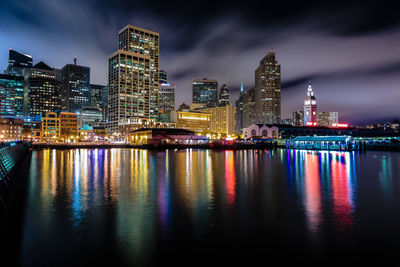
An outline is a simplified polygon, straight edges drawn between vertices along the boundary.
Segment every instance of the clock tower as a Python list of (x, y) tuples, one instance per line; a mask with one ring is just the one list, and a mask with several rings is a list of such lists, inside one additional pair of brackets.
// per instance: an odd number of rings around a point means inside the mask
[(310, 82), (308, 86), (306, 97), (304, 99), (304, 125), (307, 126), (316, 126), (317, 124), (317, 101), (314, 95), (314, 93)]

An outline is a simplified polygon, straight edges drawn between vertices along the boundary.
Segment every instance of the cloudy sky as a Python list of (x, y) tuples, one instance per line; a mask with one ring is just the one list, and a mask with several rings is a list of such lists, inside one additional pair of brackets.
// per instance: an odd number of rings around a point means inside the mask
[(0, 70), (6, 69), (9, 48), (33, 55), (34, 63), (42, 60), (53, 67), (59, 68), (68, 63), (72, 63), (74, 56), (78, 57), (78, 64), (91, 67), (91, 83), (107, 84), (107, 74), (108, 56), (118, 48), (118, 30), (129, 24), (140, 26), (160, 33), (160, 67), (168, 72), (168, 81), (176, 85), (176, 105), (191, 102), (191, 83), (193, 78), (214, 78), (230, 85), (232, 102), (237, 99), (240, 79), (244, 79), (246, 91), (254, 85), (254, 72), (261, 58), (273, 48), (282, 69), (282, 118), (289, 118), (293, 111), (301, 109), (308, 81), (312, 82), (318, 101), (319, 111), (339, 111), (341, 121), (357, 124), (391, 119), (400, 117), (400, 17), (394, 3), (383, 1), (289, 1), (189, 1), (53, 0), (0, 0)]

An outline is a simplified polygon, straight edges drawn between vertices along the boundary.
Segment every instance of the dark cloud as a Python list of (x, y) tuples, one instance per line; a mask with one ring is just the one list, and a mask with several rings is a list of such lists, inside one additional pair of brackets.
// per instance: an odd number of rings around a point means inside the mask
[(400, 69), (400, 18), (396, 9), (390, 1), (217, 1), (204, 1), (198, 2), (186, 1), (54, 0), (2, 0), (0, 13), (0, 68), (5, 69), (9, 47), (33, 55), (35, 61), (42, 60), (56, 67), (61, 67), (77, 56), (80, 64), (90, 66), (93, 83), (107, 84), (107, 57), (118, 48), (118, 31), (128, 23), (159, 32), (161, 37), (160, 66), (168, 72), (169, 81), (177, 86), (177, 107), (182, 101), (191, 102), (191, 79), (206, 77), (220, 79), (220, 84), (227, 83), (232, 91), (231, 101), (235, 101), (239, 91), (240, 79), (244, 79), (246, 90), (254, 86), (254, 72), (260, 60), (273, 47), (282, 69), (282, 117), (289, 117), (293, 111), (301, 107), (308, 81), (313, 80), (321, 110), (339, 111), (342, 118), (356, 123), (362, 121), (400, 115), (400, 109), (394, 100), (399, 99)]

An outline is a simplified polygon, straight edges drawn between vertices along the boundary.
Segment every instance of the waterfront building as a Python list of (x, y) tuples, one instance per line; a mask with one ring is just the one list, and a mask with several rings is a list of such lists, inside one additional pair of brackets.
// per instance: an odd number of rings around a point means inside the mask
[(167, 72), (164, 70), (160, 70), (159, 73), (159, 84), (161, 85), (167, 83), (168, 83), (167, 78)]
[(220, 89), (218, 97), (218, 106), (224, 106), (228, 104), (229, 102), (229, 90), (228, 85), (224, 84), (223, 84)]
[(44, 112), (41, 118), (42, 120), (42, 141), (49, 142), (54, 142), (71, 140), (76, 140), (78, 137), (77, 114), (72, 112)]
[(159, 93), (158, 116), (158, 121), (165, 122), (171, 122), (172, 120), (173, 113), (175, 109), (175, 85), (167, 83), (161, 83), (160, 86)]
[(76, 64), (76, 57), (74, 60), (74, 64), (68, 64), (64, 66), (61, 70), (62, 94), (62, 109), (66, 111), (76, 112), (83, 108), (91, 105), (90, 100), (91, 95), (90, 88), (90, 67), (81, 66)]
[(18, 140), (22, 140), (23, 119), (11, 118), (0, 118), (0, 142), (14, 141)]
[(60, 81), (56, 79), (57, 75), (57, 71), (49, 66), (43, 62), (39, 62), (30, 69), (29, 82), (29, 113), (31, 117), (36, 117), (34, 116), (40, 115), (44, 112), (50, 112), (62, 109), (61, 108), (61, 85)]
[(175, 110), (174, 120), (176, 124), (176, 127), (179, 128), (186, 129), (194, 132), (197, 134), (203, 134), (210, 133), (211, 123), (211, 114), (198, 111), (188, 110), (177, 110), (176, 112)]
[(281, 117), (281, 71), (280, 66), (276, 60), (274, 52), (269, 52), (260, 62), (260, 66), (256, 69), (255, 74), (255, 87), (254, 91), (255, 97), (255, 107), (254, 105), (256, 120), (257, 123), (280, 123)]
[(298, 111), (293, 112), (292, 119), (293, 126), (303, 126), (304, 124), (304, 111), (302, 110)]
[(238, 134), (242, 134), (243, 124), (243, 101), (244, 87), (243, 80), (241, 80), (240, 93), (239, 97), (235, 104), (236, 108), (236, 133)]
[(318, 124), (319, 126), (332, 127), (333, 124), (337, 124), (339, 120), (338, 113), (339, 112), (322, 112), (318, 113), (318, 118), (317, 116)]
[(207, 107), (213, 107), (217, 106), (218, 100), (218, 80), (210, 80), (206, 78), (202, 78), (204, 79), (197, 79), (193, 80), (192, 89), (192, 103), (197, 104), (204, 104), (206, 108)]
[(211, 114), (210, 121), (210, 132), (215, 134), (232, 135), (236, 133), (236, 118), (235, 120), (236, 112), (236, 107), (234, 107), (229, 103), (225, 104), (227, 105), (210, 108), (202, 109), (201, 112)]
[(83, 107), (78, 113), (78, 128), (80, 128), (86, 125), (93, 127), (101, 126), (103, 124), (103, 117), (102, 112), (100, 108), (95, 106), (91, 106), (93, 107)]
[(169, 144), (182, 145), (192, 145), (208, 143), (208, 138), (205, 136), (196, 135), (195, 132), (183, 129), (170, 128), (168, 129), (151, 129), (146, 128), (140, 129), (134, 131), (129, 134), (128, 142), (133, 144), (152, 145), (165, 145)]
[(248, 127), (256, 122), (256, 112), (255, 107), (256, 103), (255, 96), (255, 88), (253, 88), (249, 90), (244, 94), (243, 95), (243, 100), (242, 121), (242, 128), (246, 128)]
[(259, 124), (253, 124), (248, 127), (243, 129), (243, 138), (271, 138), (275, 139), (279, 137), (279, 128), (273, 125)]
[(5, 116), (9, 116), (24, 117), (24, 77), (15, 75), (0, 74), (0, 116), (4, 117)]
[(316, 126), (317, 124), (317, 101), (314, 95), (313, 89), (312, 88), (311, 83), (309, 83), (307, 91), (306, 96), (304, 99), (304, 126), (311, 126), (309, 125)]
[(108, 113), (108, 129), (110, 133), (115, 133), (118, 129), (119, 124), (123, 119), (134, 118), (140, 118), (157, 119), (158, 115), (159, 67), (159, 33), (130, 25), (128, 25), (119, 31), (119, 50), (110, 55), (109, 60), (109, 73), (108, 82), (109, 86)]
[(127, 118), (121, 120), (118, 127), (118, 132), (117, 132), (113, 134), (121, 137), (125, 137), (128, 136), (130, 132), (140, 129), (145, 128), (149, 129), (156, 128), (154, 129), (161, 128), (175, 128), (177, 123), (173, 122), (164, 122), (156, 121), (155, 119), (143, 118)]

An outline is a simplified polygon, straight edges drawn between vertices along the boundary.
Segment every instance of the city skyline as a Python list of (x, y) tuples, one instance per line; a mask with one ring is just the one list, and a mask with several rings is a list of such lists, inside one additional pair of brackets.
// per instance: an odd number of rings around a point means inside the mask
[[(92, 83), (107, 85), (107, 57), (117, 49), (117, 31), (128, 23), (160, 33), (160, 68), (168, 72), (170, 82), (176, 85), (176, 107), (183, 102), (190, 103), (192, 79), (206, 76), (228, 85), (232, 94), (230, 99), (233, 103), (238, 97), (241, 77), (246, 91), (254, 86), (254, 72), (260, 59), (266, 55), (272, 47), (282, 68), (282, 119), (290, 118), (293, 111), (301, 109), (304, 90), (310, 79), (318, 92), (319, 105), (323, 110), (337, 110), (344, 121), (358, 124), (396, 118), (400, 112), (397, 104), (400, 94), (398, 87), (400, 83), (398, 64), (400, 60), (400, 49), (397, 44), (400, 39), (400, 34), (396, 32), (399, 22), (388, 6), (366, 3), (357, 5), (338, 2), (333, 9), (312, 1), (302, 6), (297, 5), (284, 9), (278, 4), (270, 4), (277, 8), (276, 15), (269, 12), (265, 17), (253, 7), (231, 7), (223, 12), (224, 4), (215, 3), (216, 8), (203, 18), (192, 19), (186, 14), (178, 18), (172, 16), (178, 11), (188, 10), (187, 5), (180, 6), (172, 2), (167, 6), (141, 6), (135, 5), (139, 11), (134, 12), (128, 7), (123, 10), (125, 2), (117, 1), (112, 7), (105, 3), (98, 5), (94, 2), (66, 6), (67, 2), (59, 1), (50, 5), (40, 1), (36, 4), (15, 1), (3, 5), (0, 22), (5, 26), (0, 31), (0, 67), (3, 71), (7, 67), (8, 47), (32, 55), (36, 63), (42, 60), (52, 67), (60, 68), (66, 64), (72, 64), (75, 55), (78, 59), (78, 64), (91, 68)], [(58, 27), (76, 15), (70, 22), (70, 27)], [(52, 25), (42, 26), (45, 20), (53, 20)], [(187, 20), (186, 26), (180, 26), (181, 20)], [(373, 17), (364, 15), (376, 11)], [(78, 16), (88, 11), (89, 16)]]

